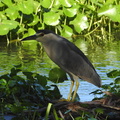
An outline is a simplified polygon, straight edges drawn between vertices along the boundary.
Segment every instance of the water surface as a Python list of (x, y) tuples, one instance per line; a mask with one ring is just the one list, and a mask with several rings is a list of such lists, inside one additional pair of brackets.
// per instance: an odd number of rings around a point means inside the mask
[[(2, 75), (8, 73), (13, 66), (14, 65), (22, 64), (23, 66), (23, 70), (31, 71), (44, 75), (48, 76), (50, 70), (56, 66), (48, 57), (41, 46), (41, 44), (39, 44), (35, 41), (27, 41), (23, 43), (12, 43), (8, 45), (5, 44), (7, 43), (0, 43), (0, 75)], [(84, 38), (80, 39), (78, 39), (73, 43), (75, 44), (81, 49), (93, 64), (95, 67), (102, 80), (102, 84), (108, 84), (114, 80), (107, 77), (106, 73), (110, 72), (111, 70), (118, 69), (120, 68), (120, 41), (108, 42), (104, 42), (100, 44), (95, 42), (87, 41), (86, 42)], [(85, 81), (81, 81), (80, 79), (80, 86), (78, 91), (81, 101), (88, 101), (92, 99), (93, 99), (94, 96), (93, 95), (89, 95), (89, 93), (94, 91), (94, 90), (98, 89), (97, 87)], [(64, 81), (66, 82), (57, 84), (60, 89), (61, 93), (62, 94), (64, 98), (66, 98), (68, 94), (70, 86), (70, 81)], [(53, 83), (49, 82), (51, 83), (49, 84), (55, 84)]]

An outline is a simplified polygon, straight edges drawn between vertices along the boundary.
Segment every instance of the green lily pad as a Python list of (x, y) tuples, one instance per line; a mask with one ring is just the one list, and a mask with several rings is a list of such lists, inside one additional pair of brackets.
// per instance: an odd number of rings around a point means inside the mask
[(78, 8), (77, 7), (67, 8), (64, 7), (63, 10), (65, 15), (69, 17), (74, 17), (72, 16), (76, 15)]
[(40, 5), (40, 2), (34, 1), (33, 4), (33, 9), (35, 13), (37, 13)]
[(28, 34), (29, 36), (35, 34), (36, 33), (34, 29), (30, 28), (28, 30)]
[(5, 20), (1, 23), (6, 25), (7, 25), (7, 26), (9, 29), (10, 30), (14, 29), (20, 24), (16, 21), (12, 20)]
[(120, 86), (120, 77), (119, 77), (115, 79), (115, 84), (119, 84)]
[(87, 28), (88, 28), (88, 24), (87, 17), (85, 15), (81, 14), (77, 14), (77, 16), (74, 20), (69, 23), (72, 24), (73, 24), (75, 29), (78, 33)]
[(12, 0), (2, 0), (3, 3), (8, 6), (12, 6), (13, 5)]
[(51, 69), (49, 73), (49, 77), (50, 81), (51, 81), (55, 83), (60, 83), (66, 81), (64, 80), (68, 80), (67, 79), (66, 73), (61, 69), (56, 67), (52, 69)]
[(8, 17), (12, 20), (14, 20), (19, 17), (19, 14), (17, 10), (13, 7), (14, 8), (7, 8), (5, 11)]
[(114, 78), (118, 76), (120, 76), (120, 70), (114, 70), (108, 73), (107, 74), (108, 77), (110, 78)]
[(4, 24), (1, 24), (0, 27), (0, 35), (4, 35), (8, 34), (9, 30), (9, 29), (8, 25)]
[(65, 37), (71, 37), (73, 33), (73, 29), (66, 25), (62, 25), (63, 28), (61, 32), (61, 35)]
[(59, 8), (61, 4), (60, 1), (61, 0), (55, 0), (53, 4), (54, 7)]
[(98, 16), (100, 16), (104, 15), (110, 17), (110, 19), (116, 22), (120, 22), (120, 5), (113, 5), (109, 4), (111, 5), (105, 5), (98, 10)]
[(24, 26), (21, 25), (18, 31), (17, 30), (17, 34), (21, 33), (27, 30)]
[(61, 4), (66, 7), (71, 7), (73, 5), (74, 1), (72, 0), (60, 0)]
[(51, 12), (46, 13), (42, 14), (44, 15), (44, 20), (45, 24), (49, 25), (54, 26), (58, 25), (59, 23), (60, 16), (59, 13), (56, 13), (51, 11)]
[(33, 13), (33, 4), (31, 0), (27, 0), (29, 1), (25, 1), (18, 3), (18, 10), (19, 10), (25, 14), (28, 14), (26, 15), (31, 14)]
[(2, 12), (0, 12), (0, 21), (7, 19), (6, 15), (5, 15), (4, 11)]
[(49, 8), (51, 4), (51, 0), (43, 0), (41, 3), (41, 5), (45, 8)]
[(36, 25), (39, 21), (39, 17), (36, 15), (32, 16), (34, 17), (32, 22), (28, 24), (28, 26), (32, 26)]

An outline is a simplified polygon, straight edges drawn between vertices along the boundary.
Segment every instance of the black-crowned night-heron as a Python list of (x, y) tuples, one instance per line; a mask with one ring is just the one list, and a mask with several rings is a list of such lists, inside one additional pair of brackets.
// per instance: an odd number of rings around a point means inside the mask
[(81, 50), (72, 43), (70, 42), (66, 39), (60, 36), (49, 30), (40, 30), (34, 35), (25, 38), (21, 41), (28, 40), (35, 40), (42, 43), (43, 46), (46, 52), (50, 59), (54, 62), (67, 73), (70, 77), (72, 81), (71, 84), (70, 91), (68, 96), (68, 100), (72, 99), (71, 98), (72, 91), (74, 84), (74, 82), (76, 82), (75, 89), (73, 94), (72, 101), (74, 101), (79, 85), (79, 81), (78, 80), (79, 78), (87, 81), (99, 87), (101, 86), (101, 80), (99, 76), (91, 63)]

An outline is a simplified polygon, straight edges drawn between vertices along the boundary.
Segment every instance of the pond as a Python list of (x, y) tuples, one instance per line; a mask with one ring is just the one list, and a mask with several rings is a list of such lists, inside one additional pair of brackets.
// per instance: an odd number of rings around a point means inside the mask
[[(42, 75), (48, 76), (50, 70), (55, 67), (58, 66), (51, 61), (43, 50), (42, 46), (38, 43), (35, 41), (27, 41), (22, 43), (20, 42), (13, 42), (8, 45), (5, 44), (7, 43), (0, 43), (0, 75), (10, 72), (10, 69), (15, 65), (22, 64), (22, 69), (26, 71), (32, 71), (36, 73), (38, 73)], [(75, 41), (71, 39), (71, 41), (74, 41), (74, 44), (80, 48), (85, 54), (93, 64), (95, 67), (102, 80), (102, 84), (108, 84), (114, 80), (107, 77), (106, 73), (107, 73), (113, 70), (114, 69), (120, 69), (120, 41), (116, 41), (112, 42), (111, 41), (107, 42), (104, 41), (100, 43), (101, 42), (94, 42), (89, 40), (85, 40), (85, 38), (77, 38)], [(90, 93), (92, 92), (97, 89), (99, 89), (97, 87), (85, 81), (81, 80), (80, 81), (80, 86), (78, 90), (78, 92), (81, 101), (89, 101), (93, 99), (95, 97), (91, 94)], [(67, 97), (70, 87), (70, 80), (66, 80), (65, 82), (57, 84), (60, 90), (60, 91), (64, 98), (68, 98)], [(54, 83), (48, 82), (50, 83), (48, 84), (56, 84)]]

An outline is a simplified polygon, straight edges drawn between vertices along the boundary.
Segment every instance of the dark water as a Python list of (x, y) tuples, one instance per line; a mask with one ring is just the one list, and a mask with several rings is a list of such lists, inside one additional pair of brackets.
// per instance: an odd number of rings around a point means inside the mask
[[(8, 45), (5, 44), (7, 43), (0, 43), (0, 75), (2, 75), (9, 72), (10, 70), (13, 66), (14, 65), (22, 64), (23, 66), (23, 70), (31, 71), (42, 74), (47, 76), (50, 70), (51, 69), (56, 66), (48, 57), (44, 51), (43, 50), (40, 44), (39, 44), (35, 41), (26, 41), (28, 42), (20, 43), (15, 43), (15, 42)], [(96, 43), (92, 41), (85, 41), (84, 38), (82, 39), (78, 39), (73, 43), (75, 44), (84, 52), (93, 64), (95, 67), (102, 80), (102, 84), (108, 84), (114, 80), (107, 77), (106, 73), (110, 72), (112, 70), (116, 69), (120, 69), (120, 41), (108, 42), (103, 41), (103, 43), (99, 43), (99, 42)], [(95, 86), (85, 81), (81, 81), (80, 79), (80, 86), (78, 91), (81, 101), (87, 101), (91, 100), (94, 96), (93, 95), (89, 95), (89, 93), (97, 89)], [(62, 94), (64, 98), (66, 98), (68, 94), (70, 86), (70, 81), (66, 81), (63, 83), (59, 83), (58, 85)], [(49, 83), (52, 84), (54, 83)]]

